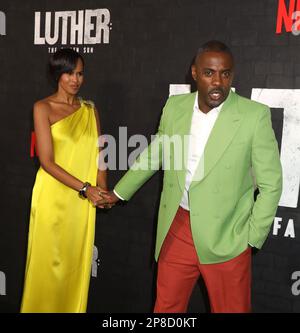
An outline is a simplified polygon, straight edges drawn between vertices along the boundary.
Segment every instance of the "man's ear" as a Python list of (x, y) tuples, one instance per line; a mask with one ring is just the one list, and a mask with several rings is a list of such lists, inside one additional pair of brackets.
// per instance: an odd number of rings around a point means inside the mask
[(191, 74), (194, 80), (196, 81), (197, 77), (196, 66), (193, 64), (191, 67)]

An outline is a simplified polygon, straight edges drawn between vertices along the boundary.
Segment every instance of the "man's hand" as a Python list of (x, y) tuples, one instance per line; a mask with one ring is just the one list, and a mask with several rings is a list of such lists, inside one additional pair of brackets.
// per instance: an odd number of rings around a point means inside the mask
[(119, 200), (119, 198), (115, 195), (113, 191), (100, 191), (100, 193), (99, 193), (102, 198), (96, 202), (97, 207), (100, 208), (110, 208), (116, 204)]

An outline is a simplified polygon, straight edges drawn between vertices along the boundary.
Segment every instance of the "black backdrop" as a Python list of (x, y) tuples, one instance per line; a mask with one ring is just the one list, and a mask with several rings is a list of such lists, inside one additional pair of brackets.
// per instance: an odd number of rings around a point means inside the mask
[[(300, 37), (285, 31), (276, 35), (278, 0), (86, 0), (61, 1), (57, 0), (0, 0), (0, 10), (6, 19), (5, 28), (0, 36), (0, 54), (1, 170), (0, 251), (0, 312), (18, 312), (20, 302), (25, 264), (31, 192), (38, 164), (30, 155), (32, 123), (32, 106), (35, 101), (49, 95), (53, 90), (49, 84), (45, 72), (50, 45), (34, 45), (35, 12), (41, 12), (40, 37), (45, 33), (45, 12), (74, 11), (108, 8), (110, 15), (109, 29), (105, 32), (108, 43), (104, 43), (104, 34), (98, 44), (75, 45), (86, 59), (85, 82), (80, 96), (93, 100), (100, 111), (103, 132), (119, 138), (119, 127), (127, 126), (128, 137), (134, 134), (144, 134), (149, 138), (156, 130), (162, 108), (169, 93), (169, 85), (190, 83), (189, 68), (193, 56), (199, 45), (210, 39), (219, 39), (229, 44), (235, 55), (237, 65), (234, 86), (239, 94), (250, 98), (252, 88), (284, 89), (294, 96), (300, 86)], [(161, 181), (161, 174), (157, 173), (133, 198), (125, 207), (117, 207), (106, 213), (98, 211), (95, 244), (96, 248), (88, 307), (88, 312), (150, 312), (153, 306), (155, 286), (154, 239)], [(287, 204), (280, 206), (277, 213), (278, 220), (262, 250), (253, 255), (253, 311), (258, 312), (300, 312), (300, 246), (298, 237), (300, 212), (298, 207), (291, 207)], [(206, 312), (210, 309), (200, 280), (194, 291), (189, 308), (189, 312)], [(283, 127), (283, 107), (272, 110), (273, 123), (278, 141), (281, 147)], [(299, 155), (299, 133), (294, 130), (288, 142), (293, 147), (291, 161), (297, 160)], [(112, 187), (126, 170), (116, 170), (109, 173), (109, 182)], [(62, 43), (61, 33), (57, 42), (51, 47), (60, 47)], [(299, 178), (299, 170), (293, 170), (289, 176)], [(296, 116), (289, 121), (297, 123), (300, 117)], [(292, 189), (298, 198), (299, 186)], [(300, 101), (296, 102), (296, 110), (300, 109)], [(84, 52), (93, 47), (93, 54)], [(285, 1), (287, 9), (290, 1)], [(66, 34), (69, 41), (70, 30)]]

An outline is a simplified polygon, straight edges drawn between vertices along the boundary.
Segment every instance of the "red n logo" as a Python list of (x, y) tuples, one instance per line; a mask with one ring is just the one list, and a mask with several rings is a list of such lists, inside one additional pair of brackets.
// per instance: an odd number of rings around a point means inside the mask
[(296, 11), (300, 11), (300, 0), (297, 0), (297, 8), (295, 8), (295, 6), (296, 0), (290, 0), (289, 3), (289, 8), (287, 11), (286, 0), (279, 0), (278, 5), (277, 21), (276, 32), (278, 34), (282, 33), (282, 29), (284, 25), (286, 32), (290, 32), (292, 31), (293, 19), (293, 13)]
[(32, 131), (31, 134), (31, 138), (30, 153), (30, 157), (38, 156), (38, 152), (36, 142), (36, 136), (34, 131)]

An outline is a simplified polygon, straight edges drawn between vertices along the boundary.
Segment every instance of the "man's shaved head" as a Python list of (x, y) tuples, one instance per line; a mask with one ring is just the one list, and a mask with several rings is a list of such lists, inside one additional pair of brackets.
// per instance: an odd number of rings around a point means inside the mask
[(201, 55), (202, 54), (205, 52), (223, 52), (229, 54), (234, 61), (233, 56), (233, 55), (230, 49), (227, 45), (220, 41), (216, 40), (212, 40), (205, 43), (199, 48), (195, 57), (195, 63)]

